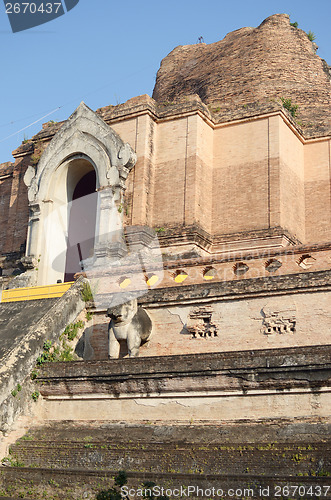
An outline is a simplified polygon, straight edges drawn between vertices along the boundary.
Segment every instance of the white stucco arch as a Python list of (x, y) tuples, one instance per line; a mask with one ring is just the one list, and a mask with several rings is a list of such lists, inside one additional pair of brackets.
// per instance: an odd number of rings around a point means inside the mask
[[(82, 103), (64, 124), (54, 137), (42, 155), (36, 168), (29, 166), (24, 179), (28, 189), (28, 194), (30, 213), (26, 257), (39, 260), (37, 284), (54, 284), (58, 279), (63, 279), (64, 269), (55, 270), (50, 267), (51, 253), (50, 249), (54, 252), (64, 252), (66, 243), (66, 233), (68, 226), (68, 213), (64, 213), (66, 206), (72, 199), (72, 193), (79, 179), (83, 176), (85, 171), (94, 169), (96, 174), (96, 189), (99, 193), (99, 205), (96, 232), (100, 234), (106, 234), (111, 218), (111, 212), (121, 200), (126, 178), (130, 170), (135, 164), (136, 156), (129, 144), (123, 142), (121, 138), (95, 113)], [(60, 229), (54, 214), (61, 211), (63, 222)], [(102, 245), (107, 245), (107, 241), (103, 238)]]

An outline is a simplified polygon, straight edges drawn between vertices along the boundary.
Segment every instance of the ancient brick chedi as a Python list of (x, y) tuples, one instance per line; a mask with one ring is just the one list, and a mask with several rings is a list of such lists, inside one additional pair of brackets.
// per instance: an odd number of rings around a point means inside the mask
[(288, 15), (281, 14), (268, 17), (258, 28), (242, 28), (228, 34), (223, 40), (209, 45), (201, 44), (177, 47), (164, 59), (158, 72), (153, 97), (157, 102), (173, 101), (181, 96), (198, 94), (202, 101), (217, 111), (218, 120), (223, 121), (236, 112), (244, 114), (246, 107), (254, 106), (257, 112), (267, 103), (274, 102), (280, 97), (289, 98), (299, 106), (300, 120), (304, 126), (306, 135), (322, 135), (330, 133), (330, 68), (326, 62), (315, 55), (317, 46), (310, 41), (304, 31), (290, 25)]
[[(153, 95), (137, 96), (122, 104), (93, 111), (82, 103), (64, 123), (44, 123), (42, 131), (13, 151), (14, 162), (0, 165), (1, 226), (0, 261), (3, 301), (22, 292), (21, 287), (54, 286), (58, 281), (75, 282), (61, 298), (0, 303), (0, 411), (0, 452), (17, 439), (23, 428), (9, 435), (20, 413), (40, 419), (41, 425), (28, 436), (37, 452), (31, 452), (29, 443), (16, 443), (15, 456), (27, 465), (19, 477), (38, 477), (37, 467), (53, 467), (44, 489), (33, 492), (38, 500), (55, 482), (68, 489), (71, 476), (78, 495), (91, 498), (98, 484), (125, 465), (138, 485), (143, 473), (153, 480), (154, 439), (166, 443), (171, 453), (158, 455), (158, 473), (167, 472), (176, 485), (181, 473), (200, 484), (212, 481), (203, 473), (243, 475), (243, 485), (253, 470), (261, 484), (278, 474), (288, 484), (297, 473), (303, 479), (322, 483), (330, 472), (328, 438), (330, 426), (331, 220), (330, 71), (305, 32), (290, 25), (289, 16), (276, 13), (258, 27), (238, 29), (217, 43), (178, 47), (162, 61)], [(46, 358), (51, 353), (77, 361), (47, 364), (36, 374), (39, 399), (32, 407), (30, 374), (38, 356)], [(179, 433), (187, 440), (185, 447), (196, 450), (196, 438), (204, 445), (180, 466)], [(16, 487), (18, 473), (10, 469), (0, 477), (0, 483)], [(91, 297), (83, 276), (96, 284)], [(125, 432), (125, 444), (118, 447), (115, 437)], [(89, 491), (83, 491), (81, 476), (88, 477)], [(42, 442), (43, 435), (49, 435), (53, 446)], [(62, 422), (64, 418), (76, 423), (71, 427)], [(122, 447), (130, 451), (123, 462)], [(27, 496), (23, 486), (16, 495)], [(147, 430), (146, 421), (156, 426)], [(76, 442), (79, 433), (85, 443)], [(140, 444), (138, 461), (136, 441)]]

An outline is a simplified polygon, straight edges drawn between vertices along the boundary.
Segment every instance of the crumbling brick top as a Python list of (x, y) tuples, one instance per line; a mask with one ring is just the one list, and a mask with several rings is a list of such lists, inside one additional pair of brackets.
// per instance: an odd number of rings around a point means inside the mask
[(2, 176), (3, 177), (4, 177), (12, 174), (14, 166), (14, 163), (10, 162), (6, 162), (4, 163), (0, 163), (0, 181)]
[(252, 108), (264, 108), (269, 104), (272, 109), (277, 102), (281, 104), (281, 98), (291, 99), (292, 103), (298, 105), (297, 118), (301, 122), (306, 137), (329, 135), (331, 130), (330, 111), (330, 69), (327, 63), (315, 53), (316, 46), (309, 39), (305, 32), (290, 25), (289, 15), (285, 14), (278, 14), (268, 17), (258, 28), (243, 28), (230, 33), (221, 41), (209, 45), (201, 44), (177, 47), (169, 55), (164, 58), (158, 72), (153, 97), (158, 103), (175, 101), (180, 97), (192, 94), (198, 94), (203, 102), (219, 117), (219, 121), (240, 118)]

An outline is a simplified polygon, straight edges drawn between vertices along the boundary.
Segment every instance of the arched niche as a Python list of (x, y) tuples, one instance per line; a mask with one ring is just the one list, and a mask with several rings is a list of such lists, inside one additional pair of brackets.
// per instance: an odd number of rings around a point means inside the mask
[[(82, 103), (57, 133), (44, 152), (36, 169), (32, 166), (27, 169), (24, 180), (28, 188), (28, 193), (30, 212), (26, 257), (38, 262), (38, 275), (37, 284), (53, 284), (65, 278), (67, 249), (70, 244), (69, 237), (70, 214), (77, 187), (84, 177), (91, 172), (95, 172), (95, 186), (94, 191), (97, 195), (97, 204), (95, 218), (95, 244), (99, 258), (111, 251), (109, 247), (115, 243), (104, 236), (111, 233), (115, 210), (118, 219), (117, 208), (121, 202), (125, 187), (125, 181), (130, 170), (135, 164), (136, 156), (129, 144), (123, 142), (119, 136), (95, 113)], [(90, 196), (92, 192), (86, 197), (80, 197), (82, 202)], [(79, 243), (74, 239), (74, 244)], [(99, 238), (100, 233), (103, 237)]]

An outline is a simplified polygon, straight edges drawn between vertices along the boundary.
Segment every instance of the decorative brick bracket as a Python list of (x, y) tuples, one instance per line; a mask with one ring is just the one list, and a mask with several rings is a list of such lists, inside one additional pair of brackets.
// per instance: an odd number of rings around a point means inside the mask
[(284, 307), (270, 306), (266, 305), (261, 312), (263, 319), (262, 333), (266, 335), (277, 334), (294, 334), (296, 327), (296, 305), (291, 305), (285, 308)]
[(212, 314), (212, 310), (211, 306), (205, 306), (203, 307), (198, 307), (193, 309), (189, 315), (186, 327), (187, 331), (192, 334), (192, 338), (213, 338), (218, 336), (217, 332), (217, 328), (215, 324), (211, 322)]

